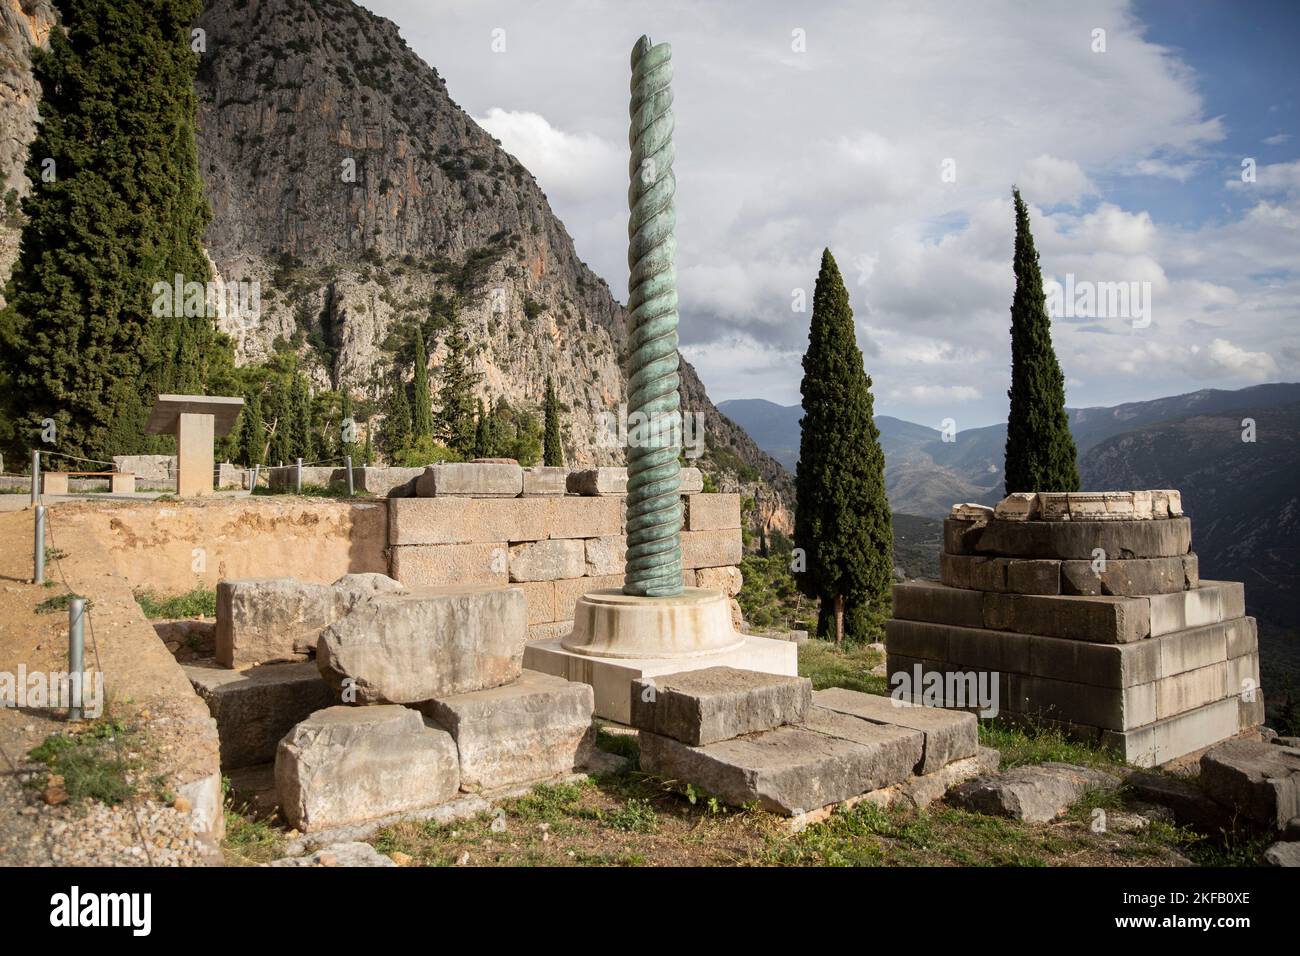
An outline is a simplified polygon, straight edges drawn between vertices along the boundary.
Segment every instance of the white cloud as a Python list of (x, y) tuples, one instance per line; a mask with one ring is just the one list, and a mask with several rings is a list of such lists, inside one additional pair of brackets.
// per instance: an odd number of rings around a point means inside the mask
[(625, 161), (623, 154), (611, 143), (590, 132), (570, 133), (553, 126), (543, 115), (528, 111), (509, 111), (496, 106), (474, 120), (492, 135), (534, 175), (545, 190), (555, 199), (605, 199), (603, 192), (620, 179)]
[(1156, 159), (1144, 159), (1138, 161), (1135, 165), (1135, 172), (1139, 175), (1168, 178), (1181, 183), (1187, 181), (1197, 170), (1201, 164), (1195, 161), (1179, 163), (1171, 163)]
[(1205, 347), (1194, 345), (1190, 347), (1190, 364), (1199, 374), (1216, 378), (1223, 377), (1238, 378), (1256, 381), (1264, 381), (1276, 376), (1279, 370), (1275, 360), (1265, 352), (1253, 352), (1247, 351), (1225, 339), (1215, 338)]
[(1096, 193), (1096, 188), (1076, 161), (1057, 158), (1045, 154), (1028, 161), (1018, 180), (1023, 193), (1039, 206), (1050, 206), (1062, 203), (1077, 204), (1081, 197)]

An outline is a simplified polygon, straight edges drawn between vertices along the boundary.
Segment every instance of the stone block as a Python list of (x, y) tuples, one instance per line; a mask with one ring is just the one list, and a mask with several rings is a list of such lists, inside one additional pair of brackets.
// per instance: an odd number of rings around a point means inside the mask
[(623, 587), (624, 574), (614, 574), (602, 576), (559, 580), (555, 582), (556, 596), (556, 617), (561, 620), (572, 620), (578, 598), (587, 593), (600, 590)]
[[(528, 628), (528, 642), (548, 640), (554, 638), (562, 638), (570, 633), (573, 628), (573, 620), (538, 624), (530, 624)], [(572, 609), (568, 612), (572, 614)]]
[(1300, 815), (1300, 749), (1244, 739), (1226, 741), (1203, 755), (1200, 760), (1200, 781), (1203, 789), (1220, 803), (1235, 807), (1244, 817), (1276, 831), (1285, 828), (1289, 820)]
[(578, 540), (544, 540), (511, 545), (509, 555), (509, 574), (512, 582), (549, 581), (582, 577), (586, 570), (584, 541)]
[(883, 724), (921, 732), (925, 735), (923, 754), (914, 771), (919, 774), (929, 774), (956, 760), (975, 756), (978, 744), (978, 723), (975, 715), (959, 711), (913, 706), (890, 698), (866, 694), (841, 688), (830, 688), (813, 693), (813, 706), (850, 715), (874, 723)]
[(339, 867), (392, 868), (398, 865), (392, 858), (379, 852), (370, 844), (358, 841), (331, 844), (320, 848), (304, 856), (286, 857), (274, 860), (265, 865), (272, 867)]
[(555, 585), (553, 581), (519, 583), (511, 585), (522, 591), (525, 597), (528, 625), (552, 623), (555, 619)]
[(586, 496), (623, 496), (627, 494), (628, 473), (625, 467), (601, 467), (570, 472), (567, 477), (567, 491), (571, 494)]
[(625, 572), (626, 535), (607, 535), (599, 537), (585, 539), (585, 572), (587, 576), (595, 577), (607, 575), (622, 574)]
[(69, 493), (69, 477), (68, 473), (47, 471), (41, 473), (42, 485), (41, 494), (52, 495), (65, 495)]
[(631, 726), (697, 746), (802, 721), (811, 699), (811, 681), (805, 678), (769, 674), (726, 667), (713, 667), (644, 678), (631, 682)]
[(1124, 644), (1104, 644), (1041, 636), (1029, 637), (1028, 665), (1022, 672), (1042, 677), (1112, 688), (1123, 688), (1159, 680), (1161, 675), (1160, 647), (1153, 640)]
[(278, 745), (275, 762), (276, 788), (282, 812), (287, 822), (304, 833), (351, 824), (432, 806), (453, 799), (460, 785), (456, 743), (446, 731), (429, 725), (417, 711), (401, 706), (350, 707), (337, 706), (318, 711), (294, 727)]
[(1094, 570), (1094, 561), (1068, 560), (1061, 562), (1061, 591), (1066, 594), (1136, 596), (1173, 593), (1183, 591), (1188, 585), (1188, 571), (1187, 556), (1159, 558), (1106, 560), (1102, 571)]
[(900, 654), (910, 657), (938, 661), (947, 661), (952, 659), (949, 653), (949, 639), (952, 632), (952, 625), (933, 625), (921, 622), (893, 619), (885, 621), (885, 644), (891, 654)]
[(1199, 586), (1183, 591), (1149, 596), (1151, 636), (1155, 636), (1232, 619), (1244, 616), (1244, 587), (1238, 582), (1201, 581)]
[(1258, 727), (1264, 723), (1266, 719), (1264, 696), (1262, 690), (1258, 690), (1248, 699), (1244, 696), (1239, 696), (1235, 699), (1237, 704), (1238, 728), (1242, 730)]
[(1130, 520), (1008, 521), (994, 520), (971, 530), (963, 539), (963, 544), (971, 553), (1010, 557), (1068, 560), (1092, 560), (1094, 550), (1101, 549), (1110, 561), (1137, 558), (1178, 557), (1190, 551), (1191, 537), (1190, 521), (1185, 516), (1163, 520)]
[(335, 589), (327, 585), (304, 582), (285, 577), (218, 581), (216, 598), (216, 661), (224, 667), (239, 668), (254, 664), (307, 660), (321, 632), (344, 612)]
[(407, 588), (398, 581), (383, 574), (374, 572), (345, 574), (333, 583), (336, 601), (340, 608), (340, 616), (362, 602), (381, 594), (403, 593)]
[(1022, 560), (1010, 559), (1006, 566), (1006, 592), (1024, 594), (1051, 595), (1060, 593), (1061, 587), (1060, 562), (1052, 560)]
[(525, 669), (517, 680), (499, 687), (435, 699), (421, 706), (421, 710), (449, 732), (456, 742), (460, 764), (460, 788), (469, 792), (511, 786), (570, 773), (584, 764), (594, 746), (593, 691), (588, 685)]
[(509, 579), (509, 550), (505, 541), (493, 543), (394, 546), (390, 548), (390, 570), (393, 577), (409, 587), (437, 587), (467, 584), (507, 584)]
[(1076, 682), (1013, 673), (1005, 675), (1007, 687), (1006, 708), (1014, 713), (1057, 720), (1109, 730), (1124, 731), (1156, 721), (1156, 682), (1117, 688), (1110, 688)]
[(994, 509), (986, 505), (967, 502), (951, 505), (949, 519), (968, 522), (986, 522), (994, 516)]
[(135, 490), (136, 479), (134, 474), (115, 472), (110, 477), (110, 494), (133, 494)]
[(944, 552), (959, 555), (972, 555), (976, 553), (974, 549), (985, 522), (974, 522), (951, 517), (944, 520)]
[(875, 747), (793, 726), (786, 726), (751, 736), (722, 741), (696, 748), (672, 739), (643, 731), (640, 735), (640, 757), (642, 769), (658, 776), (689, 784), (734, 806), (756, 804), (762, 809), (782, 815), (795, 815), (843, 801), (892, 782), (885, 776), (892, 765), (890, 755), (906, 732), (884, 728)]
[(1055, 560), (1017, 559), (979, 555), (962, 555), (943, 552), (940, 556), (940, 583), (953, 587), (985, 591), (1036, 594), (1056, 594), (1060, 592), (1060, 562)]
[(1100, 743), (1121, 753), (1126, 761), (1138, 766), (1148, 767), (1157, 766), (1209, 746), (1236, 734), (1238, 730), (1238, 708), (1236, 699), (1228, 698), (1174, 716), (1124, 731), (1104, 730), (1101, 735)]
[(728, 530), (741, 528), (740, 494), (696, 494), (685, 496), (685, 528), (691, 531)]
[(522, 492), (524, 496), (563, 496), (567, 491), (568, 469), (561, 467), (535, 466), (523, 469), (523, 481)]
[(427, 467), (416, 483), (416, 494), (421, 497), (448, 496), (481, 497), (517, 497), (523, 493), (523, 470), (517, 463), (497, 462), (474, 462), (462, 463), (444, 462)]
[(1182, 515), (1181, 496), (1179, 490), (1155, 490), (1151, 491), (1153, 506), (1153, 513), (1159, 516), (1177, 517)]
[(931, 581), (913, 581), (893, 585), (893, 617), (900, 619), (973, 627), (984, 626), (983, 608), (984, 596), (978, 592), (969, 589), (955, 588)]
[(1049, 762), (1038, 765), (1022, 766), (973, 780), (956, 787), (949, 797), (955, 805), (977, 813), (1005, 817), (1031, 823), (1045, 823), (1054, 820), (1080, 799), (1092, 791), (1117, 789), (1121, 782), (1117, 777), (1096, 769), (1056, 762)]
[(114, 455), (113, 462), (115, 470), (126, 473), (132, 473), (140, 480), (150, 482), (165, 482), (176, 478), (176, 457), (168, 455)]
[(683, 495), (689, 495), (702, 493), (704, 489), (703, 473), (700, 469), (693, 467), (681, 468), (680, 475), (679, 492)]
[(223, 771), (274, 761), (278, 741), (298, 723), (317, 711), (338, 703), (338, 694), (322, 679), (314, 662), (260, 665), (243, 671), (184, 664), (183, 670), (216, 722), (220, 746), (220, 761)]
[[(395, 488), (410, 485), (413, 492), (416, 483), (425, 470), (423, 467), (377, 467), (373, 466), (357, 467), (354, 461), (353, 475), (354, 489), (368, 492), (374, 496), (387, 497)], [(346, 487), (346, 469), (340, 469), (341, 475), (336, 479), (332, 479), (332, 483), (340, 483), (342, 487)]]
[(739, 566), (743, 557), (740, 531), (736, 530), (682, 531), (681, 536), (682, 563), (684, 568), (691, 569), (731, 566)]
[[(1150, 605), (1145, 599), (1108, 597), (1032, 595), (987, 593), (981, 596), (982, 624), (986, 628), (1098, 643), (1128, 643), (1148, 637), (1150, 628)], [(895, 589), (895, 614), (898, 607), (898, 585)]]
[(485, 498), (416, 498), (389, 499), (389, 543), (393, 545), (468, 544), (533, 541), (549, 538), (554, 518), (552, 501), (547, 499)]
[(1038, 517), (1038, 501), (1036, 493), (1012, 493), (1000, 501), (994, 508), (994, 517), (1000, 520), (1031, 520)]
[(547, 499), (551, 516), (547, 537), (556, 539), (597, 537), (621, 534), (625, 501), (620, 497), (568, 497)]
[(685, 571), (683, 575), (692, 574), (696, 577), (693, 583), (684, 585), (716, 590), (733, 597), (741, 592), (743, 585), (743, 576), (739, 567), (716, 567), (714, 568), (701, 568), (695, 571)]
[(1225, 664), (1226, 671), (1224, 681), (1226, 696), (1249, 696), (1260, 687), (1261, 679), (1258, 654), (1249, 654), (1228, 660)]
[(869, 791), (908, 782), (913, 777), (914, 769), (923, 762), (926, 735), (923, 731), (891, 724), (881, 724), (838, 711), (818, 706), (810, 706), (799, 726), (823, 735), (863, 745), (871, 750), (878, 764), (871, 774)]
[(1160, 677), (1167, 677), (1224, 662), (1228, 659), (1228, 632), (1236, 628), (1226, 623), (1218, 623), (1169, 633), (1151, 639), (1150, 643), (1158, 648), (1160, 656)]
[(1068, 493), (1060, 492), (1040, 493), (1038, 495), (1040, 518), (1045, 521), (1065, 521), (1070, 519), (1070, 505)]
[(358, 703), (417, 703), (437, 697), (491, 688), (516, 680), (522, 668), (523, 649), (527, 639), (527, 614), (523, 592), (515, 588), (454, 588), (417, 590), (407, 594), (379, 597), (362, 605), (323, 632), (317, 646), (317, 663), (322, 675), (335, 689), (343, 689), (347, 680)]

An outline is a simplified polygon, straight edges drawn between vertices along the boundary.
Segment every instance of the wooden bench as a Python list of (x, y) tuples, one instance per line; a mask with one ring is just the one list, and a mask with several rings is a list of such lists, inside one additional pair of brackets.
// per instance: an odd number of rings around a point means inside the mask
[(69, 479), (73, 477), (101, 477), (109, 479), (110, 493), (117, 494), (135, 493), (135, 475), (131, 473), (116, 472), (66, 471), (47, 471), (42, 474), (42, 494), (63, 495), (69, 494)]

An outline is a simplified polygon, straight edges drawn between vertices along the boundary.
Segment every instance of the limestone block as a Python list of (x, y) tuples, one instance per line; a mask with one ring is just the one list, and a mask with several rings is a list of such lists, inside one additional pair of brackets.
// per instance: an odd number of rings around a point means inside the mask
[(140, 480), (150, 482), (165, 482), (176, 478), (176, 457), (167, 455), (114, 455), (113, 460), (115, 471), (134, 474)]
[(944, 552), (951, 554), (976, 554), (975, 545), (978, 541), (985, 522), (974, 522), (950, 517), (944, 520)]
[(1211, 745), (1236, 734), (1238, 730), (1238, 701), (1233, 698), (1228, 698), (1126, 731), (1103, 730), (1100, 740), (1101, 745), (1118, 750), (1130, 764), (1147, 767), (1156, 766)]
[(1045, 521), (1065, 521), (1070, 519), (1070, 502), (1068, 493), (1060, 492), (1040, 492), (1037, 496), (1039, 504), (1039, 517)]
[(984, 595), (974, 590), (951, 587), (935, 582), (925, 580), (894, 584), (893, 589), (893, 616), (898, 619), (976, 627), (984, 626)]
[(853, 715), (818, 706), (809, 706), (800, 727), (823, 735), (856, 743), (869, 749), (876, 763), (866, 792), (909, 782), (916, 768), (924, 759), (925, 733), (919, 730), (894, 725), (872, 722)]
[(628, 473), (626, 468), (618, 467), (601, 467), (570, 472), (567, 477), (567, 493), (585, 496), (622, 496), (627, 494)]
[(511, 582), (550, 581), (582, 577), (586, 569), (584, 541), (579, 540), (545, 540), (512, 545), (509, 554), (509, 571)]
[(1003, 675), (1006, 684), (1005, 707), (1015, 713), (1064, 721), (1103, 729), (1121, 731), (1139, 727), (1157, 720), (1156, 682), (1134, 685), (1122, 688), (1108, 688), (1090, 684), (1013, 673)]
[(1228, 660), (1225, 664), (1226, 670), (1224, 679), (1225, 689), (1225, 696), (1248, 696), (1260, 687), (1261, 680), (1259, 665), (1259, 655), (1255, 653), (1242, 656)]
[(1093, 561), (1069, 560), (1061, 561), (1061, 592), (1068, 594), (1091, 595), (1120, 595), (1129, 596), (1173, 593), (1184, 590), (1188, 583), (1188, 556), (1159, 558), (1106, 560), (1102, 571), (1095, 571)]
[(802, 721), (811, 699), (811, 680), (726, 667), (711, 667), (702, 669), (643, 678), (631, 682), (631, 726), (697, 746)]
[(358, 703), (418, 703), (438, 696), (469, 692), (497, 686), (516, 680), (522, 668), (523, 649), (527, 639), (527, 616), (524, 594), (517, 588), (451, 588), (415, 590), (407, 594), (382, 596), (365, 603), (323, 632), (317, 645), (317, 664), (324, 679), (337, 689), (351, 688)]
[(380, 573), (367, 572), (365, 573), (350, 573), (342, 576), (333, 583), (336, 600), (340, 606), (341, 613), (345, 613), (363, 601), (380, 594), (402, 593), (406, 590), (405, 586), (396, 580)]
[(67, 473), (46, 471), (41, 473), (42, 485), (42, 494), (53, 495), (65, 495), (69, 493), (69, 477)]
[[(1150, 630), (1150, 604), (1143, 598), (1036, 595), (986, 593), (981, 596), (982, 624), (986, 628), (1098, 643), (1128, 643), (1148, 637)], [(968, 606), (964, 620), (954, 620), (943, 623), (967, 624), (976, 616)], [(895, 615), (897, 611), (899, 586), (895, 586)], [(951, 589), (944, 589), (949, 593), (972, 594)]]
[[(967, 553), (1011, 557), (1072, 560), (1092, 560), (1095, 549), (1101, 549), (1109, 560), (1182, 556), (1190, 550), (1191, 538), (1190, 521), (1185, 517), (1148, 521), (1131, 520), (1009, 521), (994, 520), (970, 530), (962, 539)], [(1040, 502), (1051, 496), (1040, 493)]]
[(596, 537), (619, 534), (622, 530), (624, 503), (623, 497), (588, 497), (569, 496), (548, 499), (550, 515), (547, 537), (559, 539)]
[(568, 773), (583, 765), (594, 747), (595, 731), (592, 721), (594, 698), (591, 686), (525, 669), (516, 681), (495, 688), (433, 699), (420, 708), (452, 735), (459, 751), (461, 789), (471, 792), (520, 784)]
[(1254, 618), (1247, 617), (1233, 619), (1222, 623), (1226, 635), (1227, 651), (1227, 658), (1232, 659), (1246, 654), (1255, 653), (1258, 649), (1258, 637), (1257, 624)]
[(314, 662), (263, 665), (240, 671), (199, 665), (183, 665), (183, 670), (216, 722), (220, 745), (220, 761), (223, 771), (274, 761), (278, 742), (298, 723), (317, 711), (338, 703), (338, 695), (322, 678)]
[[(413, 486), (425, 469), (421, 467), (378, 467), (370, 466), (360, 467), (354, 462), (353, 475), (354, 489), (368, 492), (376, 496), (387, 496), (395, 489), (409, 484)], [(339, 469), (340, 473), (332, 478), (332, 483), (346, 486), (346, 469)]]
[(1080, 799), (1092, 791), (1117, 789), (1121, 781), (1113, 775), (1092, 768), (1056, 762), (1049, 762), (1037, 765), (1018, 767), (973, 780), (956, 787), (949, 797), (956, 805), (977, 813), (1005, 817), (1032, 823), (1044, 823), (1054, 820)]
[(1155, 490), (1151, 492), (1153, 503), (1153, 512), (1158, 516), (1178, 517), (1182, 515), (1181, 496), (1179, 490)]
[(527, 617), (529, 625), (549, 623), (555, 621), (555, 583), (550, 581), (530, 582), (513, 585), (523, 592), (527, 608)]
[(698, 494), (685, 496), (686, 506), (685, 527), (691, 531), (699, 531), (737, 529), (741, 527), (740, 494)]
[(737, 530), (682, 531), (681, 538), (682, 564), (684, 568), (694, 569), (729, 566), (739, 566), (742, 558), (741, 533)]
[(567, 485), (568, 469), (561, 467), (536, 466), (524, 469), (523, 474), (523, 496), (561, 496), (566, 493)]
[(555, 582), (556, 594), (556, 617), (562, 620), (572, 620), (578, 599), (584, 594), (595, 591), (623, 587), (624, 574), (615, 574), (596, 577), (587, 577), (559, 580)]
[(1234, 629), (1233, 625), (1222, 622), (1173, 632), (1151, 639), (1150, 643), (1158, 648), (1160, 656), (1160, 677), (1167, 677), (1228, 661), (1228, 632)]
[(1195, 588), (1148, 597), (1152, 636), (1223, 621), (1244, 616), (1244, 587), (1241, 583), (1204, 581)]
[(1245, 817), (1271, 829), (1282, 830), (1291, 818), (1300, 815), (1300, 749), (1244, 739), (1225, 741), (1202, 756), (1200, 762), (1200, 781), (1203, 789), (1219, 802), (1236, 808)]
[(607, 535), (585, 539), (585, 552), (586, 574), (592, 577), (625, 573), (626, 535)]
[(920, 731), (925, 735), (923, 755), (914, 772), (921, 774), (933, 773), (954, 760), (975, 756), (978, 744), (978, 721), (973, 714), (930, 707), (916, 707), (890, 698), (862, 693), (841, 688), (830, 688), (813, 693), (813, 704), (818, 707), (851, 715), (867, 721)]
[(958, 503), (951, 506), (949, 519), (967, 522), (986, 522), (994, 516), (994, 509), (986, 505), (975, 503)]
[(741, 570), (737, 567), (718, 567), (716, 568), (701, 568), (693, 572), (685, 572), (695, 574), (695, 583), (685, 585), (721, 591), (725, 594), (733, 597), (741, 592), (743, 585), (743, 576)]
[(1158, 681), (1156, 687), (1156, 719), (1163, 719), (1223, 699), (1231, 692), (1227, 685), (1228, 665), (1226, 661), (1176, 674)]
[(699, 468), (689, 467), (681, 469), (680, 474), (679, 492), (683, 495), (688, 495), (702, 493), (704, 488), (703, 474)]
[(128, 473), (114, 472), (110, 478), (110, 494), (133, 494), (135, 491), (136, 476)]
[(533, 541), (547, 538), (554, 525), (553, 501), (546, 498), (416, 498), (389, 499), (389, 544), (396, 545), (458, 544)]
[(307, 660), (322, 630), (334, 622), (345, 608), (340, 605), (338, 593), (330, 586), (299, 581), (286, 577), (218, 581), (216, 600), (216, 661), (225, 667), (237, 668), (259, 663)]
[(429, 725), (417, 711), (401, 706), (348, 707), (336, 706), (320, 710), (293, 728), (278, 745), (275, 763), (275, 782), (281, 810), (288, 823), (302, 832), (311, 832), (419, 809), (452, 800), (460, 785), (456, 743), (446, 731)]
[(988, 556), (952, 554), (945, 552), (940, 555), (940, 579), (943, 584), (954, 587), (986, 591), (1037, 594), (1056, 594), (1060, 592), (1060, 562), (1055, 560), (1033, 559), (1014, 559)]
[(1030, 520), (1038, 517), (1038, 499), (1036, 493), (1025, 493), (1021, 492), (1008, 495), (994, 507), (994, 516), (1001, 520)]
[[(538, 624), (530, 624), (528, 628), (528, 642), (548, 640), (554, 638), (562, 638), (568, 635), (573, 629), (573, 620), (569, 620)], [(572, 609), (568, 612), (572, 614)]]
[(1161, 676), (1161, 655), (1158, 643), (1150, 640), (1124, 644), (1104, 644), (1041, 636), (1031, 636), (1028, 640), (1028, 665), (1023, 671), (1037, 676), (1113, 688), (1122, 688), (1158, 680)]
[(448, 496), (483, 497), (517, 497), (523, 493), (523, 470), (517, 463), (497, 462), (477, 462), (459, 463), (445, 462), (428, 466), (416, 484), (417, 495), (421, 497)]
[(342, 867), (389, 868), (396, 867), (397, 863), (390, 857), (380, 853), (370, 844), (358, 841), (329, 844), (303, 856), (276, 859), (265, 865), (272, 867)]
[(507, 584), (509, 579), (509, 550), (505, 541), (491, 543), (395, 546), (390, 549), (390, 572), (393, 577), (409, 587), (437, 587), (467, 584)]

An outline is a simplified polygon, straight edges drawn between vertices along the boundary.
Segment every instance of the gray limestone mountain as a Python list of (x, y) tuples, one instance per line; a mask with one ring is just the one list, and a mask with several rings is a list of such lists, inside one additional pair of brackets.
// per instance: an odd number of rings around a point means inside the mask
[[(534, 177), (453, 101), (441, 76), (409, 49), (395, 25), (346, 0), (211, 0), (198, 21), (203, 45), (197, 82), (200, 168), (214, 215), (204, 241), (227, 300), (256, 289), (261, 312), (254, 323), (227, 316), (220, 324), (236, 338), (239, 363), (259, 361), (288, 348), (300, 354), (317, 388), (341, 388), (376, 407), (403, 363), (396, 360), (418, 325), (430, 343), (431, 380), (447, 352), (440, 335), (452, 313), (464, 324), (483, 396), (539, 412), (548, 374), (562, 399), (565, 454), (570, 465), (618, 463), (622, 449), (602, 445), (601, 413), (617, 411), (627, 395), (621, 366), (628, 314), (605, 282), (586, 266)], [(708, 452), (701, 463), (724, 487), (754, 496), (769, 526), (789, 527), (790, 475), (713, 406), (693, 368), (683, 360), (681, 393), (686, 411), (703, 413)], [(0, 113), (5, 118), (0, 173), (21, 182), (23, 154), (35, 119), (35, 93), (25, 51), (49, 24), (45, 0), (2, 0), (5, 31)], [(14, 255), (0, 256), (5, 276)], [(17, 237), (12, 223), (0, 239)]]

